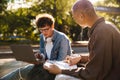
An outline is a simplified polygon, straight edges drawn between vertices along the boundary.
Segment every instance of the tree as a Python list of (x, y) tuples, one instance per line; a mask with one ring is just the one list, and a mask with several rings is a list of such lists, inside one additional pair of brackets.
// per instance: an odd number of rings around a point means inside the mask
[[(107, 20), (113, 23), (120, 29), (120, 14), (115, 14), (104, 12), (99, 12), (98, 10), (98, 14), (105, 17)], [(114, 7), (115, 8), (119, 8), (120, 10), (120, 0), (104, 0), (103, 2), (101, 1), (100, 3), (100, 1), (95, 5), (98, 6), (103, 6), (111, 8)]]
[(6, 32), (7, 27), (5, 23), (5, 19), (4, 21), (5, 17), (4, 16), (7, 12), (6, 13), (7, 1), (5, 0), (0, 0), (0, 38), (1, 40), (1, 35), (5, 32)]
[[(72, 40), (79, 40), (80, 33), (81, 29), (80, 27), (76, 27), (78, 26), (73, 20), (71, 16), (70, 10), (72, 5), (75, 0), (68, 0), (70, 1), (66, 0), (40, 0), (37, 2), (33, 3), (33, 5), (29, 8), (20, 8), (16, 10), (11, 10), (7, 11), (7, 13), (3, 15), (2, 19), (0, 19), (0, 20), (2, 23), (0, 26), (4, 29), (0, 30), (4, 32), (1, 33), (5, 35), (3, 36), (10, 36), (14, 34), (14, 33), (19, 36), (20, 35), (25, 36), (27, 39), (36, 40), (35, 36), (39, 35), (39, 33), (35, 34), (34, 32), (35, 28), (33, 26), (35, 25), (31, 25), (31, 20), (32, 22), (35, 18), (35, 16), (41, 13), (48, 13), (54, 16), (56, 22), (55, 23), (56, 28), (55, 26), (55, 28), (60, 31), (63, 32), (68, 35), (71, 39)], [(3, 19), (5, 20), (2, 20)]]
[(71, 6), (74, 4), (72, 3), (76, 0), (68, 0), (70, 1), (66, 0), (44, 0), (44, 1), (40, 3), (38, 2), (36, 2), (34, 6), (29, 9), (30, 10), (31, 10), (32, 15), (35, 16), (40, 13), (48, 13), (52, 15), (53, 15), (53, 18), (54, 16), (56, 22), (55, 23), (55, 28), (60, 31), (63, 32), (68, 35), (71, 39), (72, 40), (79, 40), (79, 38), (78, 38), (80, 35), (81, 28), (80, 27), (76, 27), (78, 26), (73, 20), (71, 16), (70, 9), (71, 11)]

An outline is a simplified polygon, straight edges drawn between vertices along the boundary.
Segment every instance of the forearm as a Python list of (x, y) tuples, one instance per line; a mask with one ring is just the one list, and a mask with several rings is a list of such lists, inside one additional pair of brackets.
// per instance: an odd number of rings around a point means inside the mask
[(72, 76), (79, 78), (80, 78), (79, 71), (80, 73), (80, 68), (76, 68), (78, 69), (68, 70), (62, 70), (62, 74), (64, 74)]
[(80, 63), (84, 63), (88, 62), (89, 58), (89, 54), (80, 54), (81, 58), (79, 62)]
[(88, 57), (88, 53), (87, 55), (85, 54), (80, 54), (80, 58), (81, 58), (77, 64), (78, 67), (85, 67), (85, 65), (88, 61), (89, 60)]

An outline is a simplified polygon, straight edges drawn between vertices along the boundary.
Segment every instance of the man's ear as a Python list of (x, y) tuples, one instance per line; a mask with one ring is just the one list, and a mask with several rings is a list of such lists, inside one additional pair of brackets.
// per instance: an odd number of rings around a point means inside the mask
[(54, 24), (52, 24), (52, 29), (54, 29)]
[(81, 20), (82, 22), (85, 18), (85, 15), (82, 13), (81, 12), (79, 16)]

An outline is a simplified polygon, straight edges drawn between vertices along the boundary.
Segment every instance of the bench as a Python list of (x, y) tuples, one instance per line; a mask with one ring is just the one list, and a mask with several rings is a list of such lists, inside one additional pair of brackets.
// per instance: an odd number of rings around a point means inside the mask
[[(14, 58), (14, 56), (9, 46), (0, 46), (0, 59)], [(73, 49), (77, 47), (80, 48), (81, 47), (82, 48), (83, 47), (87, 47), (88, 43), (88, 41), (74, 41), (76, 42), (72, 42), (71, 47), (72, 45)], [(39, 45), (32, 45), (32, 48), (35, 49), (39, 49)], [(84, 49), (83, 53), (85, 51)], [(79, 49), (79, 50), (80, 50), (81, 49)]]

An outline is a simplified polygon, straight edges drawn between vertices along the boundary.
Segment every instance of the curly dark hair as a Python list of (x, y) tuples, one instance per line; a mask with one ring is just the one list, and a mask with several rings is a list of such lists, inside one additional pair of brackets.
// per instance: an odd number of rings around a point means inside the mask
[(46, 25), (51, 27), (54, 23), (54, 18), (49, 14), (39, 14), (36, 18), (36, 25), (38, 28), (42, 28), (46, 26)]

